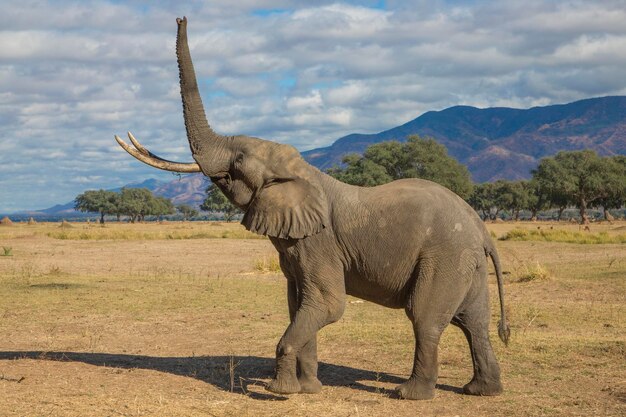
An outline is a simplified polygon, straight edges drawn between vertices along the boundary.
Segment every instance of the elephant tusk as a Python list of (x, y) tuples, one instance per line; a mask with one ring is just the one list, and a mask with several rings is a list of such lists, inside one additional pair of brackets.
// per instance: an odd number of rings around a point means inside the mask
[(153, 156), (144, 146), (140, 144), (132, 134), (131, 132), (127, 132), (128, 137), (137, 150), (138, 150), (142, 153), (147, 156)]
[(134, 157), (147, 165), (164, 170), (183, 173), (191, 173), (202, 172), (198, 164), (196, 163), (179, 163), (163, 159), (153, 154), (137, 141), (129, 131), (128, 136), (134, 148), (123, 141), (119, 136), (115, 135), (115, 139), (121, 147)]

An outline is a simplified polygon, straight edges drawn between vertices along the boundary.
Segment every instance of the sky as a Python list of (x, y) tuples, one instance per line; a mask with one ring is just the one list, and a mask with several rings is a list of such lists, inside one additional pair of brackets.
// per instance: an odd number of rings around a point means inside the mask
[(589, 1), (525, 0), (489, 1), (432, 0), (394, 1), (210, 0), (206, 1), (0, 0), (0, 213), (43, 208), (70, 201), (88, 189), (112, 188), (151, 178), (172, 181), (175, 177), (144, 165), (124, 152), (112, 138), (130, 131), (148, 148), (162, 157), (183, 162), (192, 161), (184, 130), (175, 51), (176, 17), (188, 16), (189, 44), (210, 125), (221, 134), (246, 134), (293, 145), (301, 151), (324, 146), (349, 133), (374, 133), (400, 125), (428, 111), (461, 105), (527, 108), (608, 95), (626, 95), (626, 0)]

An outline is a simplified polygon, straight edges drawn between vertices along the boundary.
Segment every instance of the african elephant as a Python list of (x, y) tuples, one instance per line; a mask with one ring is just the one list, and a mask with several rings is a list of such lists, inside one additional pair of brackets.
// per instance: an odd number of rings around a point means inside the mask
[(487, 277), (487, 257), (491, 256), (496, 272), (501, 310), (498, 334), (506, 344), (510, 333), (505, 317), (501, 268), (494, 245), (482, 222), (473, 209), (454, 193), (432, 182), (418, 179), (406, 179), (371, 188), (352, 186), (338, 181), (305, 162), (293, 147), (247, 136), (224, 136), (213, 132), (206, 119), (187, 42), (187, 19), (178, 19), (177, 52), (184, 117), (188, 139), (195, 163), (175, 163), (158, 157), (147, 150), (129, 133), (133, 148), (116, 136), (118, 143), (129, 153), (143, 162), (161, 169), (179, 172), (202, 172), (212, 180), (234, 204), (245, 212), (242, 223), (248, 230), (267, 236), (278, 252), (282, 270), (287, 279), (290, 322), (276, 349), (276, 375), (266, 388), (275, 393), (317, 393), (322, 386), (317, 377), (317, 358), (316, 335), (321, 328), (341, 318), (348, 294), (391, 308), (404, 309), (413, 326), (415, 337), (415, 355), (411, 377), (396, 389), (401, 398), (428, 399), (434, 396), (438, 370), (437, 353), (440, 336), (449, 323), (459, 326), (467, 338), (473, 362), (474, 377), (464, 388), (466, 394), (497, 395), (502, 391), (499, 366), (491, 345), (488, 332), (490, 316)]

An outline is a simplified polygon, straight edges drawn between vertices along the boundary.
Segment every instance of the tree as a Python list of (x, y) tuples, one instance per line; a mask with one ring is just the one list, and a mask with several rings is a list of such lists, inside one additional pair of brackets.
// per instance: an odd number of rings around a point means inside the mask
[(205, 211), (214, 212), (222, 212), (225, 221), (229, 222), (238, 214), (242, 212), (229, 201), (215, 184), (211, 184), (206, 190), (207, 196), (203, 203), (201, 204), (200, 209)]
[(384, 184), (393, 181), (394, 178), (390, 176), (384, 168), (373, 161), (365, 158), (357, 154), (346, 155), (341, 161), (345, 164), (345, 168), (333, 167), (327, 171), (328, 174), (345, 183), (362, 186), (374, 186)]
[(538, 212), (545, 209), (549, 207), (549, 200), (547, 195), (537, 180), (533, 178), (529, 181), (523, 183), (527, 193), (527, 200), (524, 209), (531, 211), (531, 220), (536, 221)]
[(176, 207), (177, 211), (182, 215), (184, 220), (187, 221), (194, 217), (198, 215), (198, 211), (192, 207), (186, 204), (182, 204), (177, 206)]
[(604, 158), (607, 164), (607, 175), (605, 179), (605, 195), (596, 200), (596, 205), (603, 207), (604, 217), (607, 221), (611, 219), (609, 211), (611, 209), (619, 209), (626, 203), (626, 156), (622, 155), (618, 155), (610, 158)]
[(545, 208), (558, 208), (557, 220), (561, 220), (562, 215), (567, 206), (574, 204), (573, 198), (569, 191), (567, 182), (569, 175), (562, 164), (557, 160), (553, 158), (545, 158), (540, 161), (538, 166), (533, 172), (533, 177), (538, 195), (542, 195), (544, 199), (543, 204)]
[(105, 224), (104, 216), (110, 214), (115, 214), (119, 203), (119, 195), (112, 191), (101, 190), (91, 190), (79, 195), (75, 199), (75, 209), (84, 212), (96, 212), (100, 213), (100, 223)]
[(154, 197), (152, 201), (149, 202), (148, 210), (146, 215), (150, 215), (157, 216), (160, 220), (161, 216), (173, 214), (175, 213), (175, 209), (173, 203), (169, 199), (165, 197), (160, 196), (158, 197)]
[(170, 200), (164, 197), (155, 197), (150, 190), (143, 188), (122, 188), (120, 198), (119, 213), (129, 216), (132, 223), (144, 221), (145, 217), (150, 215), (157, 216), (162, 216), (174, 213), (174, 207)]
[(607, 181), (610, 176), (610, 169), (608, 164), (592, 150), (584, 150), (582, 151), (563, 151), (558, 153), (553, 157), (544, 158), (540, 162), (537, 169), (533, 171), (533, 176), (544, 190), (551, 202), (555, 201), (554, 193), (561, 196), (566, 201), (570, 201), (578, 207), (582, 223), (588, 223), (588, 218), (586, 212), (589, 207), (598, 200), (609, 195)]
[(527, 181), (511, 181), (499, 180), (494, 184), (495, 188), (495, 204), (509, 211), (510, 211), (515, 221), (519, 220), (520, 211), (526, 208), (528, 204), (529, 195)]
[(383, 142), (369, 146), (362, 156), (352, 154), (343, 158), (344, 168), (337, 167), (330, 169), (328, 173), (343, 182), (363, 186), (373, 186), (404, 178), (421, 178), (436, 182), (450, 189), (466, 200), (470, 197), (473, 186), (469, 172), (466, 167), (448, 155), (445, 146), (438, 143), (433, 139), (423, 139), (416, 135), (409, 137), (406, 143), (395, 141)]
[[(472, 193), (468, 199), (468, 203), (478, 212), (483, 220), (491, 219), (495, 219), (499, 211), (496, 206), (497, 206), (495, 195), (495, 185), (492, 183), (483, 183), (475, 185)], [(495, 207), (495, 213), (493, 212)]]

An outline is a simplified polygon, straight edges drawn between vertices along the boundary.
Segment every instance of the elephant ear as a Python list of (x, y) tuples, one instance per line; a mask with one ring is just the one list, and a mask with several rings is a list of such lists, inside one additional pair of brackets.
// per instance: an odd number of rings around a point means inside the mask
[(243, 218), (242, 223), (249, 231), (268, 236), (286, 239), (291, 238), (295, 239), (307, 237), (318, 233), (328, 226), (328, 207), (325, 194), (314, 174), (315, 170), (304, 161), (295, 149), (286, 153), (297, 159), (286, 160), (282, 158), (275, 159), (273, 172), (275, 173), (257, 193), (255, 197)]

